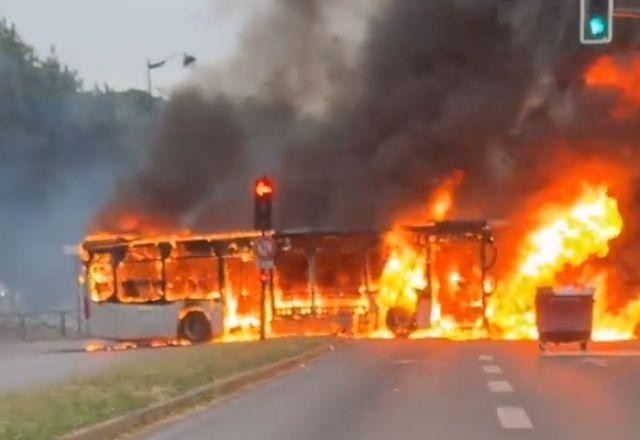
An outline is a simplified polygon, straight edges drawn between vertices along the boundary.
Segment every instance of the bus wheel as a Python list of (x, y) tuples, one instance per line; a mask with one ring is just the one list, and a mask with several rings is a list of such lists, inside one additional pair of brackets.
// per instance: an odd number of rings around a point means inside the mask
[(189, 312), (181, 321), (179, 327), (179, 335), (187, 339), (193, 343), (198, 343), (205, 342), (211, 339), (212, 334), (210, 321), (203, 312)]

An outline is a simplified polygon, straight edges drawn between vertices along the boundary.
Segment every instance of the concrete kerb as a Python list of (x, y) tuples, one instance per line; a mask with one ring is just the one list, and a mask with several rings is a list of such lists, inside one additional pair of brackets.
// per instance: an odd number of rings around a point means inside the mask
[(333, 341), (294, 357), (286, 359), (214, 382), (200, 387), (170, 400), (158, 403), (142, 409), (81, 429), (60, 437), (61, 440), (92, 440), (111, 439), (139, 427), (153, 423), (176, 413), (229, 394), (253, 384), (292, 369), (301, 363), (312, 360), (331, 350), (332, 346), (338, 345), (341, 341)]

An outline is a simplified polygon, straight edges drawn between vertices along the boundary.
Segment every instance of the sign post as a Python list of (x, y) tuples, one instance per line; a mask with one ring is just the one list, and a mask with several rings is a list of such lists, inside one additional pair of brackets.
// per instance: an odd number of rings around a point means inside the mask
[(277, 242), (271, 237), (264, 235), (254, 242), (253, 247), (254, 253), (257, 259), (257, 263), (260, 270), (261, 285), (260, 328), (260, 340), (266, 339), (266, 310), (267, 306), (266, 295), (267, 287), (273, 297), (273, 275), (274, 261), (277, 251)]

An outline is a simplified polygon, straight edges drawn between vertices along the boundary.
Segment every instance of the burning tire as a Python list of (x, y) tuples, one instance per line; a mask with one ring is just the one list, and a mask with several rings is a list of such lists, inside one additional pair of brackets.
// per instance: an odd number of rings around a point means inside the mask
[(414, 315), (409, 311), (401, 307), (394, 307), (389, 309), (386, 315), (386, 322), (387, 328), (397, 336), (407, 336), (414, 328)]
[(201, 343), (210, 340), (212, 335), (211, 323), (204, 313), (200, 312), (190, 312), (180, 321), (179, 330), (179, 336), (187, 339), (193, 343)]

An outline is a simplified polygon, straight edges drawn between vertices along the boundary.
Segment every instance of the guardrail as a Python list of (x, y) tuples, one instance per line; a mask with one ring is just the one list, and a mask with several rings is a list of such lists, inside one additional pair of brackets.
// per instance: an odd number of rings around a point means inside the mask
[(62, 311), (0, 313), (0, 339), (19, 340), (31, 340), (61, 338), (70, 338), (77, 337), (82, 334), (83, 328), (81, 315), (75, 310), (60, 310)]

